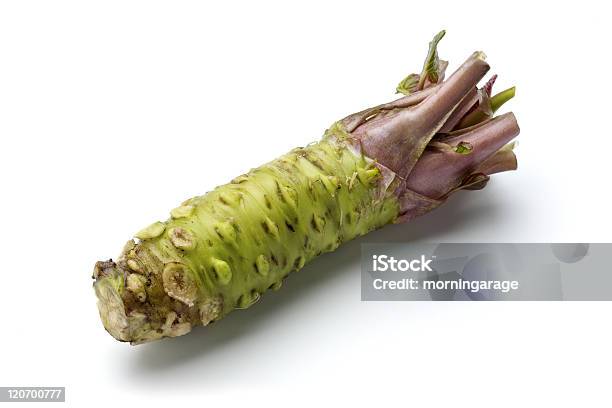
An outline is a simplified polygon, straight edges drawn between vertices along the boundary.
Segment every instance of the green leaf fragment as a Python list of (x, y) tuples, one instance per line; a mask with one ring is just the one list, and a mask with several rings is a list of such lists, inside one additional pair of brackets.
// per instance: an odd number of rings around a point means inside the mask
[(492, 111), (495, 112), (504, 104), (515, 96), (515, 87), (512, 87), (498, 93), (492, 97), (490, 102)]
[(428, 52), (419, 80), (418, 89), (422, 89), (426, 80), (428, 79), (435, 84), (439, 78), (440, 62), (437, 51), (437, 46), (439, 42), (444, 36), (446, 32), (443, 30), (434, 36), (433, 40), (429, 44), (429, 48)]
[(434, 36), (433, 40), (429, 44), (429, 48), (427, 56), (425, 60), (421, 74), (412, 73), (404, 78), (396, 87), (396, 93), (408, 95), (423, 89), (427, 80), (434, 84), (438, 82), (448, 63), (439, 59), (437, 51), (437, 46), (439, 42), (445, 35), (445, 30), (443, 30)]
[(464, 117), (456, 129), (463, 129), (480, 123), (492, 117), (497, 110), (504, 104), (515, 96), (515, 87), (511, 87), (489, 98), (484, 90), (480, 90), (480, 99), (478, 107)]
[(396, 87), (396, 93), (400, 93), (406, 95), (408, 95), (419, 90), (418, 88), (420, 80), (419, 74), (413, 73), (404, 78)]
[(461, 141), (458, 145), (454, 147), (454, 151), (457, 153), (465, 155), (471, 153), (473, 149), (472, 145), (470, 143)]

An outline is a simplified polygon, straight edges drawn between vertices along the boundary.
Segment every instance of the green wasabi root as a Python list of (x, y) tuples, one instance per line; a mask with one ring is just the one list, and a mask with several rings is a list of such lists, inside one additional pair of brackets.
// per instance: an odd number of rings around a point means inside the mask
[[(516, 169), (516, 161), (510, 141), (520, 132), (514, 114), (473, 119), (474, 112), (485, 111), (492, 116), (488, 103), (495, 109), (513, 95), (513, 89), (489, 100), (487, 94), (473, 111), (478, 83), (489, 69), (482, 52), (475, 52), (445, 81), (446, 62), (438, 59), (437, 46), (444, 32), (433, 39), (421, 74), (413, 74), (400, 84), (398, 91), (408, 95), (394, 101), (357, 112), (332, 125), (319, 142), (292, 151), (201, 196), (191, 198), (171, 210), (168, 220), (155, 222), (134, 234), (135, 239), (128, 241), (117, 259), (97, 262), (93, 273), (100, 317), (105, 328), (115, 339), (135, 344), (186, 334), (194, 327), (211, 325), (234, 310), (252, 307), (267, 290), (278, 290), (289, 274), (298, 271), (319, 254), (333, 251), (341, 244), (390, 223), (405, 222), (436, 208), (458, 189), (483, 189), (492, 173)], [(475, 122), (466, 129), (456, 124)], [(490, 92), (492, 80), (484, 90)]]

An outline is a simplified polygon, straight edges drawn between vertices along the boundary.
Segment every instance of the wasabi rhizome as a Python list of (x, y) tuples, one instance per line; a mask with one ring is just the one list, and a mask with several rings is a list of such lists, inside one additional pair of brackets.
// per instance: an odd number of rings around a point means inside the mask
[(117, 259), (97, 262), (94, 271), (95, 287), (101, 319), (106, 330), (118, 340), (138, 343), (186, 334), (196, 325), (208, 325), (234, 310), (251, 307), (268, 289), (279, 289), (286, 277), (320, 254), (333, 251), (342, 243), (388, 224), (408, 221), (434, 209), (446, 201), (453, 192), (463, 189), (477, 190), (484, 187), (493, 173), (517, 169), (511, 141), (520, 131), (513, 113), (494, 117), (495, 111), (514, 95), (514, 87), (492, 96), (494, 76), (480, 89), (478, 83), (490, 69), (482, 52), (474, 52), (448, 79), (444, 79), (447, 62), (438, 58), (437, 44), (444, 35), (444, 30), (433, 38), (421, 73), (407, 76), (396, 88), (404, 97), (348, 116), (330, 126), (320, 141), (294, 150), (203, 195), (189, 199), (172, 210), (167, 221), (154, 223), (135, 234), (136, 241), (130, 239)]

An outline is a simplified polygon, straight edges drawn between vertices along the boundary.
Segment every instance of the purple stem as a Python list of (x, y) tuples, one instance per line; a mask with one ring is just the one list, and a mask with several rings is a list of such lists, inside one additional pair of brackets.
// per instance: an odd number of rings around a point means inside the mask
[(443, 126), (440, 128), (439, 133), (447, 133), (453, 130), (455, 127), (463, 118), (474, 106), (478, 101), (478, 91), (475, 86), (465, 97), (457, 107), (451, 114)]
[(462, 100), (477, 84), (489, 69), (489, 65), (484, 61), (484, 55), (478, 52), (473, 54), (444, 82), (440, 85), (428, 96), (416, 105), (390, 113), (381, 117), (376, 117), (358, 126), (352, 131), (352, 135), (368, 157), (376, 160), (404, 178), (409, 174), (431, 139), (446, 121), (452, 112)]
[[(441, 198), (462, 183), (466, 177), (475, 172), (483, 172), (478, 168), (513, 138), (517, 136), (520, 130), (514, 114), (508, 113), (491, 120), (481, 126), (475, 127), (473, 130), (441, 139), (441, 142), (453, 147), (463, 143), (471, 147), (471, 151), (466, 154), (457, 153), (453, 149), (443, 150), (426, 150), (406, 180), (406, 185), (408, 189), (428, 197), (436, 199)], [(498, 164), (495, 162), (488, 165), (484, 172), (495, 170)], [(504, 166), (508, 166), (508, 163), (504, 162)]]

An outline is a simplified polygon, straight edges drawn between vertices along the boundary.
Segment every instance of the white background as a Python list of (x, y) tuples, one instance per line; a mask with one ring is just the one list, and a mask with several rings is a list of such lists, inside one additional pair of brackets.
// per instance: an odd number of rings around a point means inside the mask
[[(612, 303), (442, 303), (360, 303), (359, 245), (365, 242), (427, 241), (432, 242), (611, 242), (609, 66), (609, 14), (599, 2), (439, 2), (267, 2), (4, 1), (0, 5), (0, 81), (1, 279), (0, 385), (65, 385), (69, 406), (294, 406), (403, 404), (413, 406), (610, 406), (611, 324)], [(95, 261), (115, 256), (135, 231), (157, 219), (165, 219), (169, 209), (299, 145), (315, 140), (329, 124), (349, 113), (393, 98), (396, 84), (406, 74), (420, 69), (430, 38), (441, 28), (448, 29), (439, 53), (455, 67), (474, 50), (483, 49), (499, 78), (497, 90), (517, 84), (517, 97), (508, 104), (520, 121), (519, 171), (496, 176), (484, 191), (459, 194), (443, 207), (411, 224), (387, 227), (316, 260), (248, 311), (235, 312), (214, 326), (180, 338), (137, 347), (119, 343), (104, 332), (98, 317), (90, 275)]]

